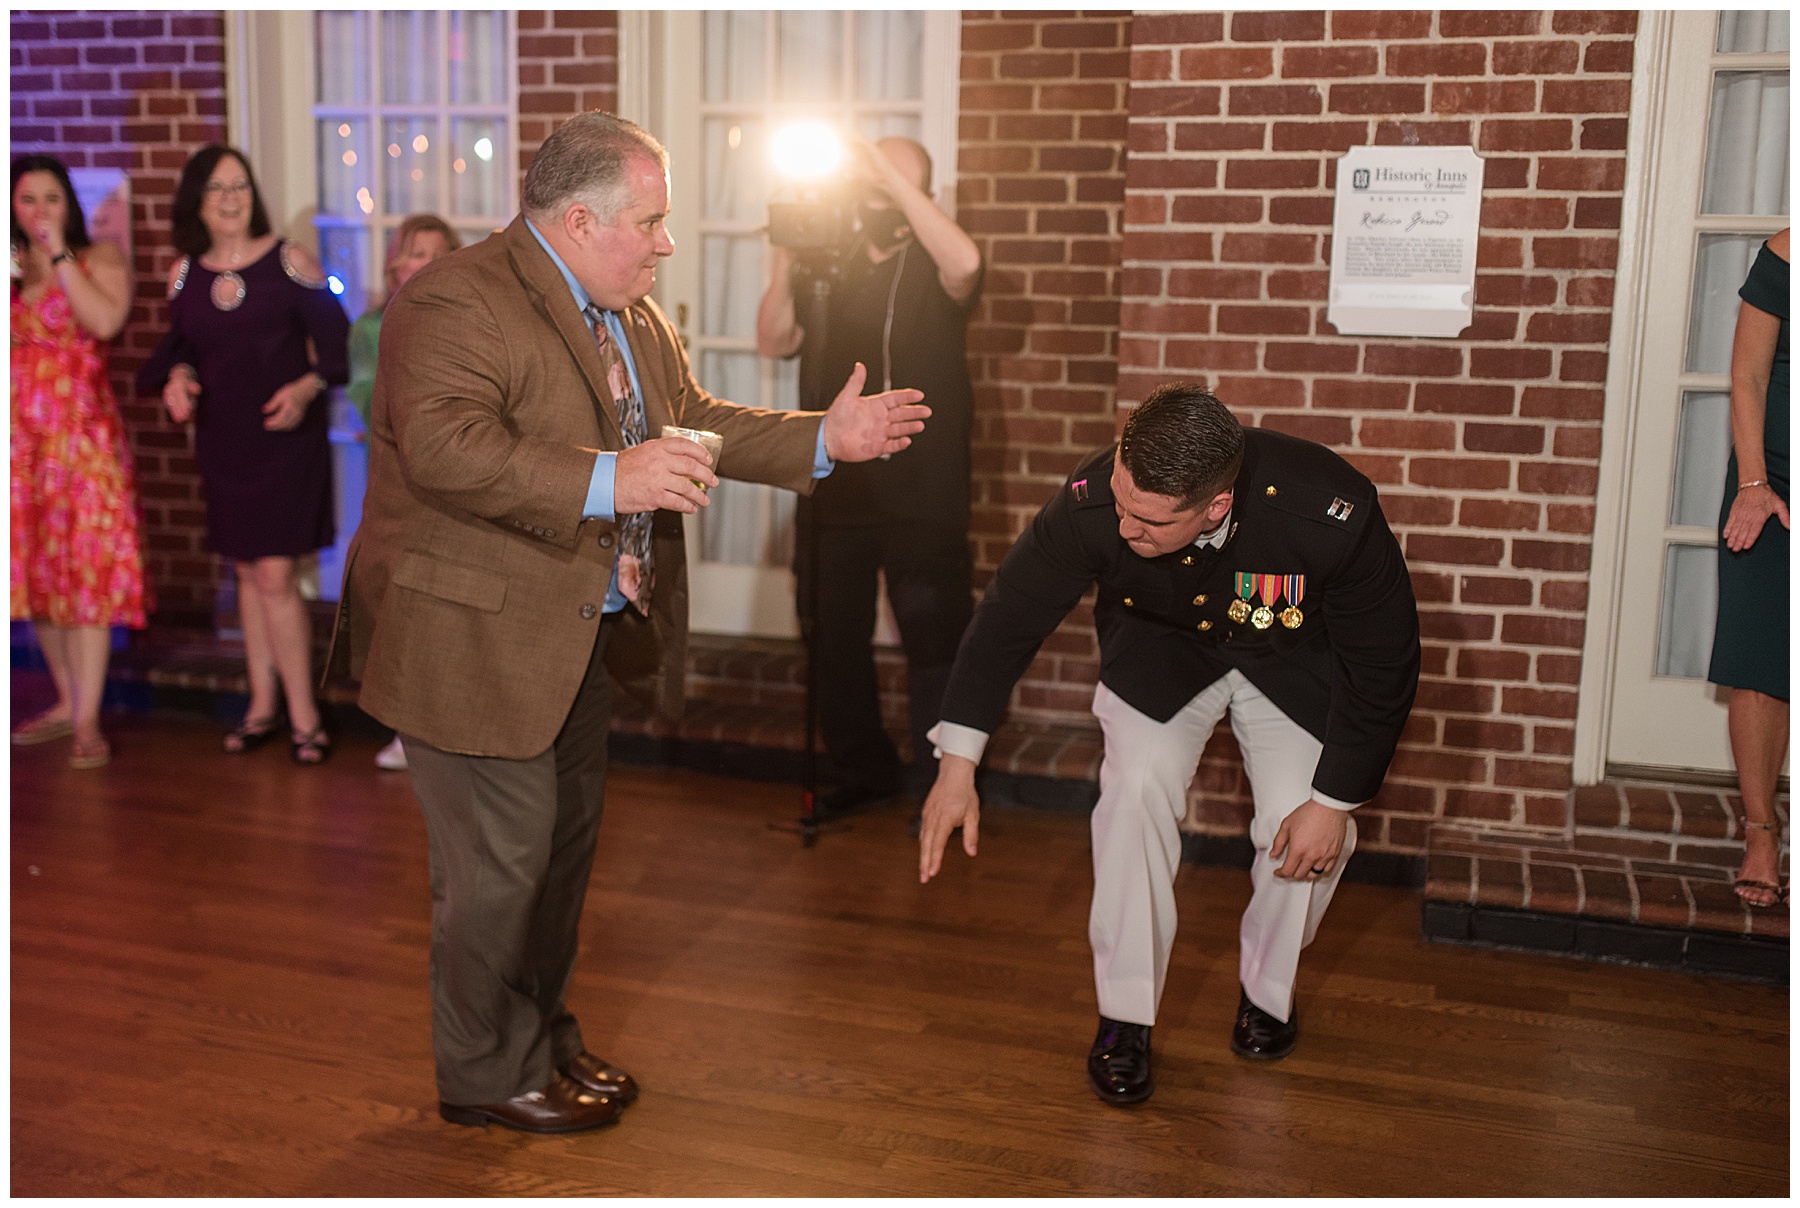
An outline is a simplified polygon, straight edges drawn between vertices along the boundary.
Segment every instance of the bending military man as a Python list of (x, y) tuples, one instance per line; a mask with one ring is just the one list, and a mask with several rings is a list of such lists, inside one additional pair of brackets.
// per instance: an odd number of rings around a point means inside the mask
[(1241, 923), (1240, 1000), (1231, 1046), (1246, 1058), (1275, 1059), (1290, 1053), (1298, 1036), (1293, 991), (1300, 952), (1313, 938), (1356, 843), (1353, 809), (1376, 796), (1413, 702), (1420, 660), (1416, 608), (1405, 564), (1369, 480), (1324, 446), (1261, 429), (1244, 430), (1221, 402), (1196, 386), (1172, 385), (1157, 389), (1128, 419), (1118, 444), (1090, 455), (1007, 553), (964, 637), (932, 738), (940, 755), (939, 775), (923, 810), (920, 880), (936, 876), (949, 835), (960, 825), (967, 854), (976, 854), (980, 811), (973, 776), (1013, 687), (1044, 641), (1093, 584), (1102, 668), (1093, 706), (1106, 742), (1098, 801), (1092, 821), (1095, 886), (1089, 927), (1101, 1019), (1087, 1067), (1092, 1089), (1109, 1103), (1138, 1103), (1152, 1093), (1150, 1042), (1176, 928), (1173, 881), (1182, 854), (1179, 828), (1199, 758), (1217, 723), (1229, 712), (1253, 793), (1253, 897)]

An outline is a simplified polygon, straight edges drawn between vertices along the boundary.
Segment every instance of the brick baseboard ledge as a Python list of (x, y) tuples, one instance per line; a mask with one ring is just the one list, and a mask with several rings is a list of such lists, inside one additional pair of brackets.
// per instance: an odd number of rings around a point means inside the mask
[(1422, 931), (1427, 941), (1559, 955), (1715, 976), (1726, 976), (1785, 986), (1789, 984), (1789, 950), (1788, 939), (1653, 926), (1541, 911), (1446, 902), (1427, 898), (1422, 904)]

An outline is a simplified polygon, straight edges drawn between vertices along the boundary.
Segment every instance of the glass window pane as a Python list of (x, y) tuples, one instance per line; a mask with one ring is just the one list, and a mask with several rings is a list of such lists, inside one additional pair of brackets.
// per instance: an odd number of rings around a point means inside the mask
[(508, 123), (499, 118), (453, 118), (451, 124), (451, 214), (459, 216), (503, 217), (504, 182), (501, 174), (509, 160), (506, 132)]
[(1689, 336), (1686, 369), (1696, 373), (1727, 373), (1739, 304), (1737, 293), (1763, 240), (1761, 236), (1729, 234), (1701, 234), (1698, 239), (1693, 290), (1689, 311)]
[(322, 11), (317, 14), (317, 28), (318, 103), (334, 105), (366, 104), (368, 100), (369, 63), (368, 58), (368, 13), (353, 11)]
[(817, 101), (838, 100), (841, 94), (842, 30), (842, 13), (827, 11), (782, 11), (780, 18), (779, 74), (781, 99), (792, 101)]
[(506, 99), (506, 69), (504, 13), (499, 11), (466, 11), (449, 13), (448, 50), (450, 82), (450, 102), (460, 104), (504, 104)]
[(704, 96), (706, 101), (760, 101), (766, 97), (765, 64), (765, 13), (761, 11), (710, 11), (703, 15)]
[(1671, 525), (1716, 526), (1731, 443), (1728, 392), (1683, 392), (1670, 517)]
[(322, 267), (328, 276), (343, 287), (338, 296), (347, 314), (353, 319), (368, 307), (372, 282), (368, 280), (368, 231), (366, 227), (328, 225), (320, 224), (319, 230)]
[(798, 356), (774, 362), (774, 383), (773, 396), (766, 405), (781, 410), (798, 410), (799, 363)]
[[(763, 241), (760, 236), (742, 237), (707, 235), (702, 238), (701, 335), (754, 338), (757, 307), (764, 288)], [(743, 396), (725, 395), (734, 400), (757, 406), (761, 401), (758, 389)]]
[(767, 154), (764, 148), (763, 123), (759, 120), (728, 117), (705, 119), (703, 126), (704, 157), (702, 217), (711, 220), (760, 221), (765, 215), (769, 193), (766, 180)]
[(433, 118), (388, 119), (383, 126), (383, 204), (387, 213), (401, 215), (422, 212), (439, 212), (438, 168), (442, 155), (437, 119)]
[(1714, 75), (1702, 212), (1710, 214), (1787, 214), (1788, 201), (1788, 73), (1784, 71), (1720, 72)]
[(472, 246), (483, 241), (496, 232), (496, 228), (487, 226), (473, 226), (459, 225), (455, 228), (462, 241), (464, 247)]
[(372, 212), (374, 203), (370, 189), (373, 182), (373, 157), (370, 152), (369, 123), (362, 118), (321, 120), (316, 124), (319, 155), (319, 207), (321, 213), (350, 218), (360, 218)]
[[(921, 119), (917, 114), (886, 114), (876, 113), (863, 115), (857, 119), (856, 126), (858, 134), (873, 141), (888, 137), (903, 137), (920, 141)], [(935, 165), (933, 172), (934, 179), (937, 174)]]
[(1705, 680), (1709, 664), (1717, 609), (1717, 546), (1670, 545), (1666, 552), (1663, 598), (1659, 627), (1656, 675)]
[(1788, 51), (1789, 13), (1785, 10), (1738, 10), (1720, 12), (1717, 49), (1721, 53), (1784, 53)]
[(438, 13), (429, 11), (390, 11), (381, 13), (383, 102), (390, 104), (440, 104), (439, 65), (441, 54), (437, 34)]
[(855, 96), (861, 101), (917, 100), (922, 94), (923, 12), (913, 11), (864, 11), (855, 13), (856, 63)]

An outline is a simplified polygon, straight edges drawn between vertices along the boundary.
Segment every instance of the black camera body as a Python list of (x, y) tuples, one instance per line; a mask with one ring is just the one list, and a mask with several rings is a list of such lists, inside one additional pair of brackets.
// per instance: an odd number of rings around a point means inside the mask
[(854, 210), (835, 200), (815, 199), (789, 202), (771, 202), (769, 206), (768, 238), (773, 245), (798, 252), (836, 252), (846, 247), (854, 238), (856, 231)]

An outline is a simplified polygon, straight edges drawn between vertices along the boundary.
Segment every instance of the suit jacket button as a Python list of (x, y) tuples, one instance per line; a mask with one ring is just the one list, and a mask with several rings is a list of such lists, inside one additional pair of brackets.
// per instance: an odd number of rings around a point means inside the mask
[(1197, 628), (1202, 631), (1206, 631), (1212, 629), (1212, 621), (1208, 620), (1203, 620), (1198, 623)]
[(1205, 604), (1208, 598), (1206, 594), (1202, 593), (1194, 597), (1193, 602), (1194, 606), (1200, 606)]
[(555, 530), (551, 529), (544, 529), (542, 535), (547, 538), (554, 538), (556, 534)]
[(1123, 597), (1123, 604), (1128, 607), (1133, 606), (1133, 599), (1130, 597)]
[(1271, 485), (1266, 488), (1265, 494), (1270, 497), (1274, 497), (1278, 494), (1277, 489), (1274, 485)]
[(604, 549), (608, 549), (612, 548), (614, 541), (612, 534), (608, 533), (602, 533), (599, 538), (599, 546)]
[(592, 620), (596, 615), (597, 609), (591, 602), (580, 606), (579, 612), (581, 617), (585, 620)]

